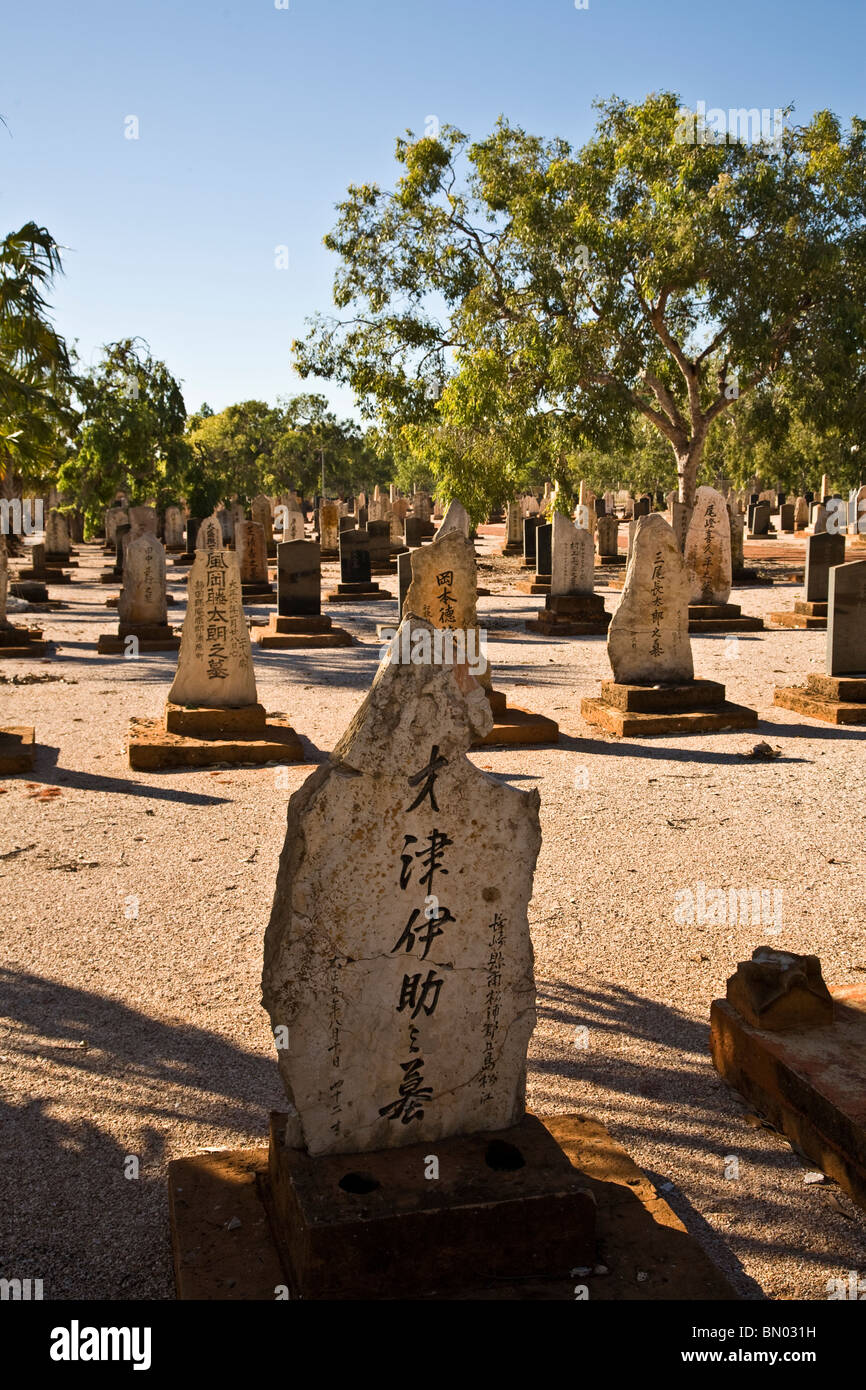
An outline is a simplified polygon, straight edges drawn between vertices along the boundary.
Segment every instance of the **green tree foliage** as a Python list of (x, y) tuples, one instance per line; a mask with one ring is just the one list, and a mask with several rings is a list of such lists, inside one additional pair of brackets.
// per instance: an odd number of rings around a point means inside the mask
[(78, 419), (71, 403), (73, 369), (66, 343), (52, 326), (46, 295), (56, 276), (62, 272), (60, 249), (48, 231), (31, 222), (0, 240), (0, 475), (7, 490), (15, 473), (26, 483), (52, 482), (56, 468), (68, 449), (68, 440)]
[(164, 363), (153, 358), (147, 345), (141, 339), (125, 339), (107, 346), (97, 366), (77, 379), (77, 393), (83, 408), (77, 451), (60, 469), (59, 487), (72, 494), (91, 520), (99, 515), (121, 489), (133, 504), (155, 501), (160, 505), (175, 496), (188, 459), (188, 446), (184, 438), (186, 414), (181, 388)]
[(307, 339), (294, 345), (298, 371), (351, 385), (363, 411), (393, 435), (411, 428), (413, 453), (419, 453), (419, 430), (431, 432), (431, 457), (461, 500), (472, 500), (480, 456), (515, 471), (515, 459), (551, 460), (553, 477), (568, 476), (574, 452), (588, 448), (609, 455), (640, 453), (634, 423), (644, 420), (670, 449), (683, 499), (692, 500), (710, 430), (752, 392), (784, 369), (800, 390), (817, 392), (821, 375), (839, 388), (862, 359), (864, 336), (864, 125), (855, 119), (846, 135), (830, 113), (819, 113), (805, 126), (787, 125), (775, 141), (729, 140), (695, 118), (685, 122), (677, 96), (662, 92), (635, 106), (615, 98), (600, 104), (596, 135), (576, 153), (563, 139), (542, 140), (500, 119), (491, 137), (469, 146), (463, 133), (446, 126), (439, 137), (397, 141), (400, 176), (393, 192), (371, 185), (351, 186), (327, 245), (340, 256), (334, 300), (347, 319), (314, 319)]

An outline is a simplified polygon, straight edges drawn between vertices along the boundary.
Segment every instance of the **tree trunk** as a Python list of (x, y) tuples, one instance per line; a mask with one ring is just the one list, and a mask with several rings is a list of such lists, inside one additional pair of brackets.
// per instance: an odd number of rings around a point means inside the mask
[(676, 450), (679, 496), (680, 501), (693, 508), (695, 503), (696, 485), (697, 475), (703, 453), (705, 441), (705, 436), (701, 435), (690, 440), (686, 448)]

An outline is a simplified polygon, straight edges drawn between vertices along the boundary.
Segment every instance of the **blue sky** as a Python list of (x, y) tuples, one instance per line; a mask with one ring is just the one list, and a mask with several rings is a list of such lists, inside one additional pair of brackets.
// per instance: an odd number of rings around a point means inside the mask
[[(103, 342), (140, 334), (182, 381), (188, 409), (318, 388), (345, 414), (353, 408), (350, 395), (321, 383), (305, 386), (291, 370), (290, 344), (315, 310), (330, 310), (335, 259), (321, 244), (349, 182), (393, 183), (393, 142), (407, 127), (421, 133), (429, 115), (481, 137), (501, 113), (535, 133), (582, 142), (593, 131), (593, 98), (613, 94), (640, 101), (651, 89), (672, 88), (690, 105), (773, 108), (794, 102), (799, 119), (827, 105), (843, 118), (866, 113), (866, 5), (856, 0), (723, 0), (711, 6), (691, 0), (590, 0), (586, 11), (565, 0), (294, 0), (280, 10), (273, 0), (140, 0), (31, 0), (4, 11), (0, 110), (10, 130), (0, 129), (0, 226), (4, 232), (33, 218), (64, 244), (66, 274), (54, 293), (57, 326), (93, 362)], [(275, 247), (288, 247), (288, 270), (275, 268)], [(138, 117), (139, 139), (124, 138), (128, 116)]]

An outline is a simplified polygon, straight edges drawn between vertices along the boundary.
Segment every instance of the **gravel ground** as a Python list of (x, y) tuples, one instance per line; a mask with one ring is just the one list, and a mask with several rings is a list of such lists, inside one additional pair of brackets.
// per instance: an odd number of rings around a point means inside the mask
[[(663, 1189), (687, 1226), (747, 1298), (824, 1299), (827, 1279), (866, 1268), (866, 1218), (836, 1185), (804, 1182), (808, 1167), (716, 1078), (707, 1053), (709, 1007), (735, 965), (763, 942), (819, 954), (831, 984), (866, 980), (863, 731), (838, 730), (772, 707), (772, 688), (822, 668), (824, 633), (783, 631), (693, 638), (696, 674), (725, 681), (729, 698), (759, 708), (757, 731), (617, 742), (591, 734), (578, 707), (609, 673), (603, 638), (541, 639), (521, 629), (541, 600), (501, 594), (517, 563), (493, 560), (483, 537), (480, 581), (495, 591), (478, 602), (497, 685), (516, 704), (557, 718), (562, 735), (558, 748), (485, 751), (472, 756), (479, 765), (521, 786), (540, 789), (543, 838), (531, 908), (540, 1019), (529, 1050), (529, 1106), (540, 1112), (579, 1110), (600, 1118)], [(176, 659), (170, 654), (127, 661), (95, 655), (96, 637), (117, 623), (105, 588), (89, 582), (104, 562), (96, 548), (84, 547), (73, 584), (50, 591), (69, 606), (44, 615), (45, 634), (60, 644), (51, 661), (0, 662), (0, 715), (4, 724), (34, 724), (39, 746), (35, 772), (0, 782), (0, 873), (3, 904), (0, 1185), (0, 1275), (44, 1279), (45, 1298), (172, 1298), (165, 1163), (204, 1147), (263, 1144), (268, 1111), (283, 1101), (266, 1015), (258, 1003), (262, 945), (283, 838), (286, 802), (311, 768), (195, 770), (157, 774), (131, 773), (122, 748), (130, 715), (160, 715)], [(362, 698), (378, 663), (375, 623), (393, 617), (397, 604), (358, 604), (334, 615), (363, 645), (311, 653), (257, 652), (258, 695), (268, 710), (289, 713), (314, 762), (333, 744)], [(679, 925), (675, 893), (698, 884), (782, 890), (783, 928)], [(736, 590), (746, 614), (792, 606), (797, 586)], [(761, 738), (783, 751), (766, 763), (747, 756)], [(181, 618), (184, 590), (170, 566), (173, 622)], [(140, 1159), (138, 1180), (125, 1177), (129, 1154)]]

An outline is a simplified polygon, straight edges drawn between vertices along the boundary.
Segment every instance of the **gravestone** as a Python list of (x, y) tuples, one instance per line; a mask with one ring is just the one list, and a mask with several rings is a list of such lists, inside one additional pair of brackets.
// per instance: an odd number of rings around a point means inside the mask
[(594, 593), (594, 551), (592, 534), (589, 530), (576, 528), (562, 513), (554, 513), (551, 529), (551, 597), (570, 595), (587, 595)]
[(235, 525), (235, 547), (238, 557), (243, 593), (250, 596), (266, 596), (273, 594), (273, 587), (269, 582), (266, 538), (264, 527), (256, 522), (241, 521)]
[(468, 539), (471, 529), (471, 525), (469, 515), (465, 508), (459, 501), (452, 500), (441, 521), (437, 534), (441, 536), (450, 530), (457, 530)]
[(809, 506), (808, 502), (804, 496), (799, 496), (796, 500), (794, 506), (794, 521), (795, 531), (804, 530), (808, 527), (809, 521)]
[(856, 676), (866, 679), (866, 559), (840, 564), (830, 570), (829, 581), (826, 667), (828, 676)]
[(265, 541), (266, 555), (272, 557), (275, 553), (275, 542), (273, 530), (273, 517), (271, 503), (268, 497), (262, 493), (253, 498), (250, 507), (252, 521), (263, 527)]
[(805, 602), (824, 604), (828, 603), (830, 570), (845, 561), (845, 535), (824, 532), (808, 537), (806, 551), (805, 586)]
[(732, 568), (732, 575), (738, 575), (744, 570), (744, 540), (745, 518), (742, 512), (735, 509), (729, 512), (729, 520)]
[(277, 548), (278, 579), (278, 608), (265, 628), (257, 627), (254, 631), (254, 641), (263, 648), (290, 649), (319, 648), (352, 645), (353, 638), (345, 630), (333, 627), (331, 617), (321, 614), (321, 550), (318, 542), (299, 540), (281, 543)]
[(394, 567), (390, 558), (391, 535), (390, 520), (382, 520), (372, 520), (368, 522), (367, 530), (370, 558), (371, 572), (381, 573), (391, 571)]
[(128, 522), (128, 512), (124, 507), (113, 506), (105, 511), (105, 549), (113, 554), (115, 549), (115, 538), (116, 528), (119, 524)]
[(503, 549), (504, 554), (518, 553), (522, 550), (523, 532), (523, 521), (520, 503), (517, 501), (513, 501), (508, 504), (506, 515), (506, 524), (505, 543)]
[(691, 603), (703, 605), (724, 605), (728, 603), (732, 582), (731, 529), (729, 516), (725, 500), (719, 492), (707, 485), (697, 488), (694, 507), (686, 538), (685, 559), (689, 578)]
[(118, 613), (121, 635), (124, 635), (124, 627), (166, 626), (167, 620), (165, 563), (165, 551), (157, 537), (148, 531), (142, 531), (138, 536), (130, 540), (126, 552), (124, 567), (123, 585), (118, 601)]
[(45, 525), (45, 542), (46, 558), (49, 563), (68, 563), (70, 556), (70, 541), (68, 525), (65, 517), (55, 508), (51, 508), (48, 513)]
[(371, 569), (368, 531), (364, 530), (350, 530), (338, 534), (340, 560), (341, 582), (345, 584), (369, 584), (371, 579)]
[(421, 546), (424, 537), (426, 533), (425, 528), (425, 524), (419, 517), (407, 515), (405, 519), (405, 542), (407, 546), (413, 549)]
[(220, 528), (222, 544), (226, 546), (232, 545), (234, 540), (234, 519), (231, 511), (225, 507), (221, 506), (215, 510), (214, 517), (217, 523)]
[(780, 509), (780, 532), (793, 533), (795, 529), (795, 504), (786, 502), (781, 504)]
[(536, 583), (550, 582), (552, 562), (552, 526), (549, 522), (536, 527)]
[(769, 501), (758, 501), (750, 506), (749, 511), (750, 532), (753, 537), (767, 537), (770, 533), (771, 508)]
[(611, 620), (608, 636), (608, 654), (615, 679), (602, 683), (601, 697), (582, 700), (581, 713), (587, 722), (616, 735), (657, 735), (752, 727), (757, 723), (757, 712), (725, 701), (725, 687), (716, 681), (695, 680), (689, 632), (689, 573), (672, 528), (660, 513), (651, 513), (636, 520), (633, 547), (620, 605)]
[(202, 550), (217, 550), (222, 548), (224, 543), (224, 531), (222, 523), (222, 513), (218, 512), (200, 523), (196, 533), (196, 554)]
[(339, 549), (339, 510), (337, 504), (333, 502), (322, 502), (319, 509), (319, 540), (322, 553), (336, 555)]
[(166, 550), (177, 551), (183, 551), (185, 541), (183, 512), (179, 506), (168, 506), (165, 511), (164, 528), (164, 543)]
[[(526, 914), (540, 839), (537, 792), (521, 792), (481, 773), (464, 757), (474, 737), (487, 732), (492, 723), (484, 692), (452, 666), (396, 661), (389, 650), (364, 704), (326, 763), (290, 799), (286, 840), (265, 947), (263, 1001), (275, 1028), (287, 1026), (292, 1045), (279, 1051), (280, 1069), (291, 1107), (285, 1143), (316, 1156), (381, 1150), (515, 1125), (523, 1116), (527, 1045), (535, 1019), (531, 945)], [(370, 871), (359, 878), (356, 857), (348, 848), (362, 842)]]
[(660, 513), (640, 516), (636, 522), (632, 551), (620, 605), (610, 624), (608, 639), (608, 653), (615, 681), (621, 684), (674, 684), (692, 680), (694, 672), (688, 628), (689, 581), (685, 563), (672, 529)]
[(201, 524), (201, 519), (191, 517), (187, 519), (186, 528), (186, 550), (190, 555), (194, 555), (198, 530)]
[(168, 696), (169, 704), (208, 708), (239, 708), (256, 704), (256, 688), (249, 634), (243, 612), (240, 569), (237, 555), (220, 547), (202, 545), (202, 534), (212, 525), (210, 520), (200, 527), (198, 548), (189, 578), (187, 608), (184, 620), (177, 672)]
[(605, 513), (598, 518), (597, 527), (598, 555), (601, 560), (619, 560), (618, 539), (619, 520), (615, 514)]
[(601, 596), (594, 593), (594, 542), (591, 530), (573, 525), (567, 517), (557, 511), (552, 518), (552, 548), (550, 592), (546, 599), (545, 607), (535, 618), (525, 621), (526, 630), (551, 635), (571, 636), (606, 632), (610, 619)]
[(811, 511), (812, 525), (813, 535), (826, 533), (827, 529), (827, 522), (828, 510), (824, 502), (813, 504)]
[(403, 616), (410, 614), (430, 622), (434, 627), (469, 630), (477, 626), (477, 570), (473, 544), (456, 528), (444, 533), (441, 529), (432, 543), (412, 556), (412, 579), (402, 612)]
[(651, 514), (652, 510), (652, 499), (647, 495), (643, 495), (635, 501), (632, 514), (635, 521), (642, 516)]
[(538, 529), (544, 520), (543, 516), (536, 513), (524, 517), (523, 526), (523, 567), (535, 569), (537, 556), (537, 543), (536, 538)]
[(156, 509), (150, 506), (144, 505), (129, 508), (129, 520), (131, 528), (130, 541), (134, 540), (144, 534), (150, 534), (156, 536), (158, 531), (158, 515)]

